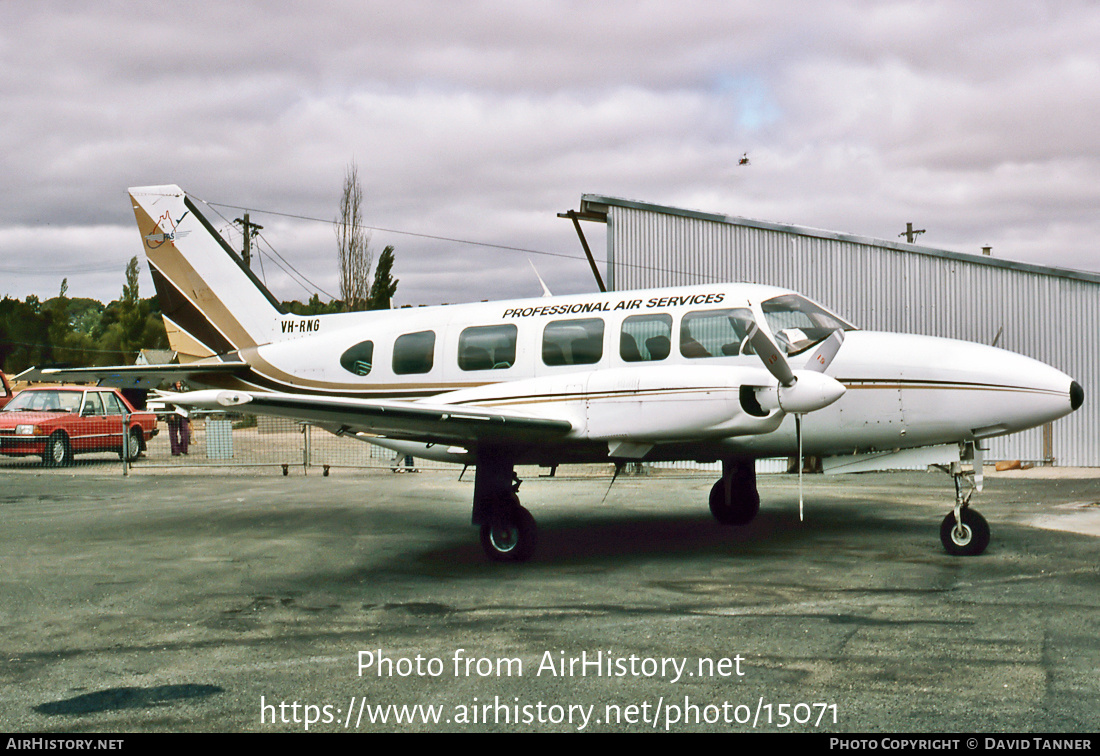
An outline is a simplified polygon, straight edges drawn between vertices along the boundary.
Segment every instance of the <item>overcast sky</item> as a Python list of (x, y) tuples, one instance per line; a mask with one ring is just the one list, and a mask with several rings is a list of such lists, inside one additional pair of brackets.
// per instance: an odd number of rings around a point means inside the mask
[[(53, 297), (66, 277), (70, 294), (108, 301), (121, 295), (125, 264), (142, 250), (126, 188), (174, 182), (202, 201), (249, 207), (271, 246), (327, 294), (339, 294), (331, 224), (262, 213), (272, 211), (324, 220), (334, 219), (346, 166), (357, 163), (366, 195), (366, 219), (375, 249), (395, 245), (398, 305), (539, 295), (530, 258), (555, 294), (596, 290), (574, 230), (555, 214), (578, 207), (582, 193), (594, 193), (894, 240), (909, 221), (927, 230), (920, 244), (974, 254), (988, 244), (999, 258), (1100, 272), (1100, 3), (1090, 0), (996, 0), (828, 3), (691, 0), (668, 2), (240, 2), (66, 2), (0, 1), (0, 295)], [(310, 294), (264, 258), (259, 271), (279, 298), (307, 299)], [(429, 239), (426, 235), (534, 250), (539, 254)], [(214, 224), (226, 228), (240, 210), (215, 206)], [(598, 254), (604, 249), (604, 226), (585, 224)], [(146, 271), (141, 294), (154, 294)]]

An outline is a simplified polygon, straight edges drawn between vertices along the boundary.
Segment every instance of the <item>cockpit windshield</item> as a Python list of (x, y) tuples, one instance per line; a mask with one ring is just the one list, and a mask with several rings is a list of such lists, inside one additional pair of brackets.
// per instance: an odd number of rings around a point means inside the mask
[(853, 331), (856, 327), (846, 322), (807, 299), (797, 294), (785, 294), (762, 302), (761, 307), (770, 329), (780, 347), (789, 355), (797, 354), (815, 345), (826, 338), (835, 330)]

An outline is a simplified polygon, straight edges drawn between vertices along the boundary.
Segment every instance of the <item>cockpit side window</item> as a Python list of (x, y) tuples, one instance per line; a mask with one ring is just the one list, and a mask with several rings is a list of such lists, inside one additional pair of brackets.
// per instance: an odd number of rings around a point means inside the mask
[(435, 331), (423, 331), (403, 335), (397, 338), (394, 345), (393, 360), (393, 370), (395, 374), (421, 374), (430, 372), (434, 364)]
[(743, 325), (743, 316), (748, 310), (721, 309), (690, 312), (685, 315), (681, 322), (680, 352), (685, 358), (696, 358), (734, 356), (740, 354), (747, 335), (747, 330)]
[(374, 342), (369, 340), (358, 343), (344, 352), (340, 359), (341, 366), (346, 370), (358, 376), (366, 376), (372, 371)]
[(506, 369), (512, 367), (516, 360), (517, 326), (512, 324), (465, 328), (460, 334), (458, 350), (458, 363), (461, 370), (468, 371)]

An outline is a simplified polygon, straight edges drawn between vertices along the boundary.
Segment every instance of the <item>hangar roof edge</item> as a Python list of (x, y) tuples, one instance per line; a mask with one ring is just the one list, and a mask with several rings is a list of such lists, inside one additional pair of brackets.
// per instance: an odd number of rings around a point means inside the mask
[(937, 257), (1031, 273), (1061, 277), (1100, 284), (1100, 273), (1013, 261), (995, 257), (958, 252), (887, 240), (788, 224), (686, 209), (595, 194), (583, 194), (581, 200), (581, 214), (593, 220), (602, 214), (606, 222), (607, 207), (611, 206), (739, 226), (775, 231), (816, 238), (848, 242)]

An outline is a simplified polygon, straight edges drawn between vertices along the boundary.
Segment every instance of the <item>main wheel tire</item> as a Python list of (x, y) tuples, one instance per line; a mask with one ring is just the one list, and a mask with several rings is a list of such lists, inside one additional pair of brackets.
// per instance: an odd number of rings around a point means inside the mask
[(725, 525), (745, 525), (751, 522), (759, 512), (760, 499), (759, 494), (755, 489), (744, 486), (739, 486), (735, 477), (730, 488), (730, 500), (726, 502), (724, 481), (720, 479), (715, 483), (710, 492), (709, 503), (711, 513), (718, 522)]
[(45, 451), (43, 457), (43, 464), (48, 467), (61, 467), (70, 465), (73, 460), (71, 446), (67, 437), (64, 433), (58, 432), (51, 436), (47, 439)]
[(990, 542), (990, 528), (983, 516), (974, 510), (968, 508), (961, 511), (961, 523), (956, 523), (955, 513), (949, 513), (942, 522), (940, 532), (941, 542), (948, 553), (957, 556), (975, 556), (984, 552)]
[(523, 507), (517, 506), (496, 515), (491, 522), (482, 524), (480, 530), (481, 545), (485, 553), (491, 560), (501, 562), (523, 562), (530, 559), (537, 544), (537, 527), (533, 516)]
[[(130, 429), (125, 452), (127, 456), (126, 458), (128, 462), (133, 462), (137, 460), (142, 451), (142, 430), (138, 427), (134, 427)], [(118, 452), (120, 459), (124, 457), (124, 452), (121, 447)]]

